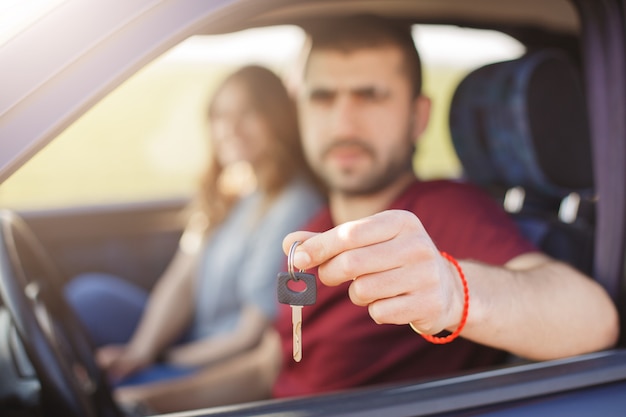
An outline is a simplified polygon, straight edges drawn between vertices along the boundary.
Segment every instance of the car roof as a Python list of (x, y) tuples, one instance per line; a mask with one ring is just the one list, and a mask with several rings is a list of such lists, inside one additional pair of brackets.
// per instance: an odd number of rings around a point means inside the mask
[(396, 0), (377, 1), (365, 0), (352, 1), (348, 0), (310, 0), (298, 2), (284, 2), (254, 16), (245, 24), (262, 25), (270, 25), (288, 22), (297, 24), (303, 17), (312, 18), (334, 16), (351, 13), (371, 13), (425, 23), (449, 23), (477, 27), (533, 27), (551, 31), (572, 34), (579, 30), (579, 20), (575, 9), (569, 0), (530, 0), (526, 1), (512, 0), (430, 0), (426, 1)]

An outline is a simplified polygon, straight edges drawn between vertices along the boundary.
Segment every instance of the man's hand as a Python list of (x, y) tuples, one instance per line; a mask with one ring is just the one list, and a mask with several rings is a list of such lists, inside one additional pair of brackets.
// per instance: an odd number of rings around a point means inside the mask
[(371, 318), (378, 323), (401, 324), (412, 323), (415, 328), (427, 334), (435, 334), (443, 330), (456, 328), (461, 318), (463, 306), (463, 287), (455, 269), (446, 259), (442, 257), (418, 218), (408, 211), (389, 210), (355, 221), (345, 223), (323, 233), (295, 232), (286, 236), (283, 242), (283, 249), (287, 254), (293, 242), (299, 240), (303, 242), (296, 249), (294, 256), (294, 266), (299, 269), (308, 269), (319, 265), (318, 276), (323, 284), (334, 286), (350, 280), (349, 295), (354, 305), (367, 306)]

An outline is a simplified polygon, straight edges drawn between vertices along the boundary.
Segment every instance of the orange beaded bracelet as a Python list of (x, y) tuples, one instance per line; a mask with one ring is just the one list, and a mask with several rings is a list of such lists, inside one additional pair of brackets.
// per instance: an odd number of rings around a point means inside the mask
[(410, 327), (428, 341), (435, 344), (445, 344), (450, 342), (457, 338), (465, 326), (467, 320), (469, 309), (469, 291), (467, 281), (461, 268), (457, 261), (450, 255), (440, 250), (441, 255), (454, 265), (458, 272), (463, 285), (464, 295), (464, 305), (461, 320), (457, 329), (452, 333), (444, 337), (440, 337), (436, 336), (423, 334), (410, 323)]

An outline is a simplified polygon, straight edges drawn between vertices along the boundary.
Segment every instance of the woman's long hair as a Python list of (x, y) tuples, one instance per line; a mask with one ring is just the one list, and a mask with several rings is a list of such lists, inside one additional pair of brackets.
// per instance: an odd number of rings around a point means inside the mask
[[(213, 96), (215, 98), (226, 85), (232, 82), (242, 85), (247, 92), (252, 108), (264, 119), (271, 133), (269, 148), (264, 154), (268, 159), (260, 177), (256, 178), (258, 188), (264, 195), (266, 206), (277, 196), (286, 184), (296, 176), (300, 175), (318, 184), (307, 165), (303, 153), (300, 138), (295, 104), (279, 77), (268, 69), (257, 65), (250, 65), (241, 68), (227, 77), (220, 85)], [(225, 219), (238, 198), (240, 194), (228, 192), (220, 186), (220, 178), (224, 170), (215, 153), (211, 151), (211, 156), (207, 170), (201, 181), (200, 203), (208, 221), (208, 226), (211, 230)], [(215, 107), (214, 100), (209, 104), (208, 113), (209, 123)]]

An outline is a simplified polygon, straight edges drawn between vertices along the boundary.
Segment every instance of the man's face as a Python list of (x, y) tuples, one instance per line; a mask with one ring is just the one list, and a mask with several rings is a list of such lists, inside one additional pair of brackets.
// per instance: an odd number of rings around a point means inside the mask
[(310, 55), (302, 89), (298, 97), (298, 104), (303, 143), (308, 162), (329, 187), (331, 191), (349, 195), (363, 195), (379, 191), (410, 170), (415, 138), (415, 100), (411, 93), (411, 85), (402, 69), (402, 55), (398, 49), (391, 47), (381, 47), (357, 50), (348, 54), (332, 50), (316, 50)]

